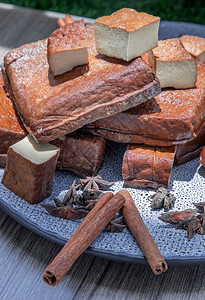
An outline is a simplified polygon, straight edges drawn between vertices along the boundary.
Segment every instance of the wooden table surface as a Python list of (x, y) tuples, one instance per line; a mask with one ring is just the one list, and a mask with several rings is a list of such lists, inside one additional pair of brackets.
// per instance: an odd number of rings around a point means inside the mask
[[(84, 254), (77, 260), (71, 269), (57, 287), (51, 287), (45, 284), (42, 279), (42, 274), (45, 268), (60, 250), (61, 246), (55, 244), (39, 236), (20, 225), (0, 209), (0, 272), (1, 276), (0, 291), (0, 299), (5, 300), (16, 299), (22, 300), (29, 299), (29, 300), (76, 299), (160, 299), (164, 300), (169, 299), (179, 300), (188, 299), (205, 299), (205, 265), (170, 266), (167, 272), (158, 276), (154, 275), (148, 265), (141, 265), (110, 261), (102, 258), (98, 258)], [(4, 54), (10, 49), (26, 43), (47, 37), (51, 32), (57, 28), (57, 20), (61, 14), (31, 10), (20, 8), (10, 5), (0, 4), (0, 56), (2, 63)]]

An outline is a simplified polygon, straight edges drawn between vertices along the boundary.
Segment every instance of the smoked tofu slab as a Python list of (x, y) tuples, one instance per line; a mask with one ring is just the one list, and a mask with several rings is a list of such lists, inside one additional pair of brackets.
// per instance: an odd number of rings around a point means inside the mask
[(197, 61), (198, 75), (197, 74), (196, 88), (199, 89), (204, 89), (205, 91), (205, 62), (203, 62)]
[(183, 46), (186, 50), (187, 51), (196, 59), (200, 61), (204, 61), (205, 63), (205, 38), (199, 37), (197, 36), (185, 35), (180, 37), (180, 40)]
[(99, 170), (103, 164), (105, 152), (106, 142), (104, 138), (99, 137), (87, 134), (82, 134), (78, 132), (74, 132), (66, 136), (62, 139), (57, 139), (51, 143), (55, 145), (60, 148), (60, 154), (57, 163), (57, 168), (71, 171), (80, 177), (90, 176), (94, 176)]
[(132, 59), (141, 55), (151, 49), (156, 47), (158, 42), (158, 33), (160, 18), (144, 13), (138, 12), (133, 9), (125, 8), (115, 12), (111, 15), (98, 18), (94, 21), (95, 34), (96, 48), (99, 53), (118, 58), (128, 61)]
[(199, 155), (203, 147), (204, 145), (205, 147), (205, 124), (204, 126), (200, 133), (192, 140), (184, 144), (181, 144), (177, 146), (177, 148), (175, 156), (175, 162), (174, 160), (175, 165), (179, 165), (189, 161), (195, 158), (199, 157)]
[(122, 171), (122, 175), (125, 187), (138, 188), (153, 188), (155, 189), (161, 186), (167, 188), (168, 186), (173, 164), (175, 155), (176, 147), (155, 147), (143, 145), (133, 144), (129, 144), (126, 150), (123, 158)]
[(79, 66), (68, 72), (62, 75), (54, 77), (50, 71), (47, 59), (47, 40), (40, 41), (25, 45), (19, 48), (11, 50), (5, 57), (4, 62), (9, 84), (12, 91), (13, 101), (27, 131), (37, 139), (40, 143), (46, 143), (74, 131), (88, 123), (120, 112), (144, 102), (148, 99), (160, 93), (160, 85), (158, 80), (148, 65), (140, 58), (134, 59), (128, 63), (124, 61), (106, 57), (98, 54), (95, 48), (94, 29), (92, 25), (86, 27), (86, 37), (88, 41), (89, 65)]
[(176, 38), (172, 39), (163, 40), (158, 42), (158, 46), (151, 51), (149, 51), (149, 56), (150, 54), (149, 60), (150, 64), (155, 71), (156, 75), (160, 82), (162, 88), (171, 87), (177, 89), (184, 89), (191, 88), (195, 87), (197, 76), (197, 66), (195, 61), (191, 54), (186, 51), (182, 45), (179, 39)]
[(205, 95), (204, 90), (200, 88), (201, 89), (175, 90), (169, 90), (161, 92), (157, 97), (148, 100), (147, 102), (129, 110), (104, 119), (99, 120), (86, 126), (85, 131), (97, 134), (103, 137), (116, 142), (127, 143), (142, 143), (147, 145), (160, 146), (168, 146), (182, 144), (191, 140), (197, 136), (205, 125)]
[(200, 155), (200, 156), (199, 160), (201, 164), (205, 167), (205, 147), (204, 147), (201, 152)]
[[(105, 149), (105, 139), (95, 136), (87, 134), (83, 134), (79, 133), (74, 133), (64, 136), (63, 138), (52, 141), (52, 143), (60, 148), (60, 152), (57, 163), (57, 168), (61, 169), (70, 170), (72, 171), (80, 177), (89, 176), (95, 175), (102, 165), (104, 159)], [(5, 167), (8, 148), (12, 145), (21, 140), (26, 136), (26, 132), (22, 129), (19, 123), (19, 120), (16, 114), (11, 101), (8, 97), (5, 91), (2, 76), (0, 72), (0, 99), (1, 103), (0, 126), (0, 167)]]
[(46, 198), (51, 194), (52, 190), (53, 179), (56, 167), (57, 159), (59, 154), (59, 150), (56, 146), (49, 144), (37, 144), (35, 140), (32, 137), (28, 136), (22, 140), (11, 146), (9, 148), (7, 155), (6, 167), (2, 179), (2, 184), (14, 193), (23, 199), (32, 204), (40, 202)]
[(49, 36), (48, 41), (48, 61), (52, 72), (54, 76), (60, 75), (71, 70), (75, 67), (81, 65), (88, 64), (88, 58), (87, 41), (85, 31), (85, 25), (83, 20), (80, 20), (64, 26), (56, 30)]
[[(15, 110), (11, 101), (7, 95), (5, 91), (5, 87), (2, 76), (1, 71), (0, 73), (0, 155), (6, 153), (8, 149), (8, 147), (25, 137), (25, 132), (22, 128), (18, 120)], [(2, 156), (2, 160), (3, 162), (3, 158)]]

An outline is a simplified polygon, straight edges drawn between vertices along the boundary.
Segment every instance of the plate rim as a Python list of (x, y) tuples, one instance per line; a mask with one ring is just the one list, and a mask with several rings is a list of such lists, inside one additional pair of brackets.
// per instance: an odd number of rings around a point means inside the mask
[[(0, 208), (12, 218), (20, 224), (29, 230), (50, 241), (62, 246), (66, 245), (67, 239), (62, 237), (57, 233), (51, 232), (43, 228), (30, 220), (22, 214), (3, 202), (0, 197)], [(90, 245), (84, 252), (84, 253), (98, 257), (121, 262), (139, 264), (148, 264), (146, 259), (144, 256), (134, 255), (128, 254), (124, 252), (116, 252), (109, 250), (96, 249)], [(199, 256), (190, 256), (182, 257), (174, 256), (170, 257), (165, 255), (163, 257), (169, 265), (200, 265), (205, 264), (205, 255)]]

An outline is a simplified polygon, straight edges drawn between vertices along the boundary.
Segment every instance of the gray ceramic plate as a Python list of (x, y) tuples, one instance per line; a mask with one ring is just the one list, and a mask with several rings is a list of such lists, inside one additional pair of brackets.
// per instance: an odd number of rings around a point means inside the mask
[[(166, 260), (170, 264), (196, 264), (205, 263), (205, 236), (197, 235), (192, 239), (188, 241), (185, 230), (177, 230), (159, 220), (158, 217), (162, 211), (151, 211), (149, 197), (155, 192), (152, 190), (128, 189), (132, 195), (135, 202), (139, 210), (144, 222)], [(7, 213), (21, 224), (40, 235), (63, 246), (78, 226), (80, 221), (74, 221), (57, 218), (51, 216), (39, 205), (30, 205), (15, 195), (0, 184), (0, 207)], [(173, 169), (170, 181), (169, 189), (177, 198), (174, 209), (179, 210), (190, 208), (194, 208), (192, 203), (204, 200), (205, 196), (205, 169), (199, 164), (197, 159), (192, 161), (181, 166), (175, 167)], [(138, 244), (129, 231), (126, 229), (121, 233), (111, 233), (104, 231), (99, 236), (86, 251), (90, 254), (110, 259), (134, 263), (145, 263), (146, 261)], [(104, 164), (100, 172), (105, 179), (117, 182), (112, 188), (115, 193), (123, 187), (123, 182), (121, 176), (121, 167), (123, 154), (125, 150), (125, 145), (110, 142), (108, 145)], [(190, 34), (205, 37), (205, 26), (194, 24), (162, 21), (160, 28), (160, 39), (175, 37), (186, 34)], [(52, 202), (53, 197), (62, 198), (73, 181), (76, 177), (72, 173), (63, 171), (57, 171), (54, 180), (54, 185), (53, 192), (50, 198), (46, 199), (44, 203)], [(0, 180), (4, 170), (0, 167)]]

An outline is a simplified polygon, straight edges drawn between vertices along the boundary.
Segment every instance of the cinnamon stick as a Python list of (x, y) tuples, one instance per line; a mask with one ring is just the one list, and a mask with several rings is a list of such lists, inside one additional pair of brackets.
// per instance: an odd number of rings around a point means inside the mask
[(59, 18), (57, 22), (59, 27), (62, 27), (66, 25), (67, 24), (69, 24), (75, 21), (73, 19), (68, 13), (64, 18), (63, 20), (63, 18)]
[(59, 27), (62, 27), (66, 25), (66, 24), (63, 18), (59, 18), (57, 22)]
[(123, 195), (118, 194), (114, 196), (111, 192), (106, 192), (93, 208), (78, 227), (72, 236), (62, 249), (47, 268), (45, 270), (43, 276), (43, 280), (48, 284), (52, 286), (56, 286), (71, 267), (75, 261), (86, 248), (90, 245), (106, 226), (120, 209), (125, 202)]
[(65, 18), (64, 19), (64, 20), (66, 24), (73, 23), (74, 21), (74, 19), (70, 16), (72, 15), (66, 14)]
[(121, 190), (118, 194), (122, 195), (126, 200), (121, 210), (121, 212), (130, 230), (136, 239), (140, 246), (153, 272), (157, 275), (161, 273), (166, 271), (168, 267), (166, 262), (162, 256), (155, 242), (148, 231), (142, 220), (138, 210), (130, 194), (127, 190)]

